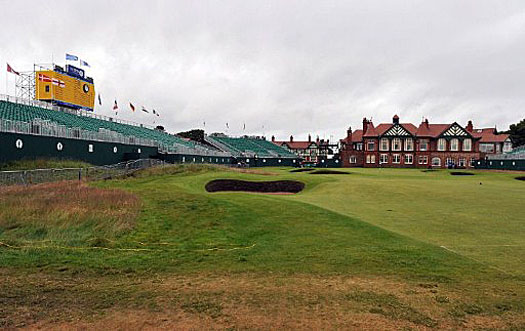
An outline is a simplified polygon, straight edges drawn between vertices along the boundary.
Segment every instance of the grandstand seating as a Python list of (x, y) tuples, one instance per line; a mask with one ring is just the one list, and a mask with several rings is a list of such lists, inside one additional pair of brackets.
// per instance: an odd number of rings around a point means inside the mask
[(256, 155), (259, 157), (272, 157), (295, 158), (295, 155), (287, 150), (268, 141), (262, 139), (246, 138), (235, 138), (216, 135), (218, 136), (208, 136), (207, 139), (212, 145), (214, 144), (236, 156), (245, 155)]
[(206, 150), (206, 147), (200, 145), (194, 142), (187, 141), (177, 136), (145, 127), (127, 124), (119, 123), (88, 116), (81, 116), (68, 112), (52, 110), (34, 106), (14, 103), (5, 101), (0, 101), (0, 119), (30, 123), (39, 119), (53, 122), (68, 128), (79, 128), (85, 130), (97, 132), (103, 129), (119, 133), (125, 136), (132, 136), (156, 141), (161, 145), (168, 147), (182, 147), (188, 149)]

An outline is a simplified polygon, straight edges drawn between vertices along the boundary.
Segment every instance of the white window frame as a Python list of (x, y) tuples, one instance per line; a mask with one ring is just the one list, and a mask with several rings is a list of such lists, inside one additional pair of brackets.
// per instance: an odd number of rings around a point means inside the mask
[(446, 151), (446, 139), (444, 138), (439, 138), (437, 142), (437, 150), (440, 151)]
[(476, 162), (475, 158), (471, 158), (470, 161), (470, 167), (474, 167)]
[(419, 156), (418, 163), (418, 164), (422, 165), (423, 164), (428, 164), (428, 156), (424, 155), (425, 156)]
[(393, 154), (392, 157), (392, 163), (395, 164), (400, 164), (401, 162), (401, 155), (399, 154)]
[[(391, 150), (394, 151), (401, 151), (402, 147), (402, 143), (400, 138), (394, 138), (392, 139), (392, 143)], [(397, 145), (397, 149), (396, 147)]]
[(414, 149), (414, 142), (412, 138), (406, 138), (405, 141), (405, 151), (413, 151)]
[(390, 143), (388, 138), (381, 138), (379, 148), (380, 146), (380, 151), (387, 151), (389, 150), (388, 146), (389, 148)]
[(366, 154), (366, 163), (369, 164), (370, 164), (371, 156), (369, 153), (367, 156)]
[(450, 151), (459, 151), (459, 139), (455, 138), (454, 138), (450, 140)]
[(461, 167), (466, 167), (467, 163), (467, 162), (466, 158), (462, 157), (458, 159), (458, 166)]
[[(429, 147), (429, 140), (427, 139), (420, 139), (419, 142), (419, 150), (422, 151), (428, 151)], [(421, 148), (423, 147), (421, 146), (425, 146), (425, 148)], [(424, 142), (424, 145), (423, 144)]]
[(405, 164), (413, 164), (413, 154), (405, 154), (404, 156), (404, 160)]
[[(437, 157), (434, 157), (433, 159), (432, 157), (431, 164), (434, 168), (435, 167), (441, 167), (441, 158)], [(438, 162), (436, 163), (433, 161), (438, 160)]]
[(388, 162), (388, 154), (380, 154), (380, 157), (379, 164), (387, 164)]
[(468, 138), (466, 138), (465, 140), (464, 138), (462, 145), (463, 145), (462, 148), (463, 151), (471, 151), (472, 149), (472, 139)]
[[(367, 150), (370, 151), (374, 151), (375, 149), (375, 142), (373, 141), (368, 141), (367, 144)], [(369, 147), (372, 146), (372, 148)]]
[(354, 155), (353, 155), (349, 157), (349, 163), (354, 164), (358, 163), (357, 162), (357, 157)]
[(371, 162), (369, 163), (374, 164), (376, 163), (375, 156), (373, 153), (371, 156)]

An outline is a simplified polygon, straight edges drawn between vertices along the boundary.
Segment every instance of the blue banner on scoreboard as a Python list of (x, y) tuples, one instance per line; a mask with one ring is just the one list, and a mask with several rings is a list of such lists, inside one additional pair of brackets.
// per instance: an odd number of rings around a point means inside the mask
[(85, 74), (84, 70), (71, 65), (67, 65), (66, 68), (66, 72), (70, 75), (81, 79), (85, 79)]

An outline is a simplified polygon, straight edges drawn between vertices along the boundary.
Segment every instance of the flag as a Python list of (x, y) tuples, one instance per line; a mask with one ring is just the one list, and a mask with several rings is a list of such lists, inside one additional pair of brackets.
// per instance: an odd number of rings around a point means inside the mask
[(66, 53), (66, 60), (77, 61), (78, 61), (78, 57), (77, 56)]
[(39, 81), (46, 82), (52, 82), (51, 78), (43, 74), (38, 74), (38, 77)]
[(247, 124), (243, 123), (243, 132), (246, 128), (246, 125)]
[(59, 80), (55, 78), (52, 79), (52, 84), (58, 86), (59, 84)]
[(80, 65), (83, 66), (90, 67), (90, 66), (86, 61), (82, 60), (80, 60)]
[(134, 106), (130, 101), (129, 105), (132, 111), (134, 112), (135, 111), (135, 107)]
[(100, 94), (98, 94), (98, 97), (99, 105), (102, 105), (102, 102)]
[(7, 66), (7, 72), (12, 73), (18, 75), (20, 75), (20, 73), (16, 71), (7, 63), (6, 62)]
[(118, 109), (117, 100), (115, 100), (113, 108), (113, 110), (117, 110)]
[(150, 113), (149, 112), (143, 105), (142, 107), (142, 111), (146, 113)]
[(153, 108), (152, 113), (155, 114), (156, 114), (156, 112)]
[(62, 88), (64, 88), (66, 85), (64, 81), (60, 80), (59, 82), (59, 86)]
[(226, 127), (229, 128), (229, 124), (227, 123), (226, 122)]

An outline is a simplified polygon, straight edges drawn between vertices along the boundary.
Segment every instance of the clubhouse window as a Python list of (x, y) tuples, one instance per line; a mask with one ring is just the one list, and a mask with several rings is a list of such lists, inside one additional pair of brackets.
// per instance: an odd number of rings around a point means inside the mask
[(446, 166), (452, 166), (456, 165), (456, 162), (454, 158), (447, 158), (446, 161)]
[(350, 156), (349, 161), (351, 164), (355, 164), (357, 160), (356, 156)]
[(459, 140), (457, 138), (453, 138), (450, 142), (450, 150), (453, 151), (458, 151), (459, 149)]
[(389, 139), (387, 138), (382, 138), (380, 144), (380, 150), (383, 151), (388, 151), (389, 143)]
[(396, 154), (392, 155), (392, 163), (397, 164), (399, 164), (401, 160), (401, 158), (400, 154)]
[(440, 138), (439, 140), (438, 138), (438, 151), (446, 151), (446, 140), (444, 138)]
[(369, 155), (367, 155), (366, 158), (366, 163), (369, 164), (371, 160), (371, 156)]
[(419, 158), (418, 162), (420, 165), (423, 164), (428, 164), (428, 157), (426, 156), (419, 156)]
[(458, 162), (458, 166), (461, 167), (465, 167), (466, 165), (466, 159), (464, 158), (459, 158)]
[(408, 151), (413, 151), (414, 149), (413, 139), (412, 138), (409, 138), (405, 139), (405, 150)]
[(386, 154), (381, 154), (380, 157), (380, 164), (384, 164), (388, 163), (388, 155)]
[(374, 151), (375, 149), (375, 142), (371, 141), (369, 141), (367, 145), (367, 150), (370, 151)]
[(369, 163), (375, 164), (376, 160), (375, 159), (375, 155), (371, 155), (371, 162)]
[(432, 159), (432, 166), (438, 167), (441, 166), (441, 159), (437, 157), (433, 158)]
[(421, 139), (419, 145), (419, 150), (422, 151), (426, 151), (428, 150), (428, 146), (429, 142), (428, 139)]
[(355, 143), (354, 146), (355, 146), (354, 149), (359, 151), (363, 150), (363, 144), (361, 143)]
[(413, 164), (413, 155), (411, 154), (405, 154), (404, 159), (405, 164)]
[(469, 139), (464, 139), (463, 142), (463, 151), (471, 151), (472, 147), (472, 140), (468, 138)]
[(401, 139), (399, 138), (394, 138), (392, 141), (392, 151), (401, 151)]
[(470, 161), (470, 167), (474, 167), (476, 162), (475, 158), (471, 158)]

